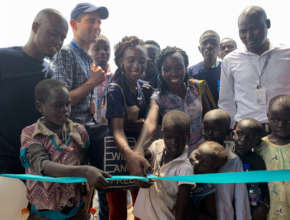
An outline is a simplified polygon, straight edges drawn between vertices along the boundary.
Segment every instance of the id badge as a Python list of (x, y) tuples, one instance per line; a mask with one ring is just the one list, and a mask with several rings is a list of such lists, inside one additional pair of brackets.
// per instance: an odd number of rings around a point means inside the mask
[(257, 88), (256, 91), (257, 103), (263, 105), (267, 104), (266, 103), (266, 89), (261, 87), (262, 88)]

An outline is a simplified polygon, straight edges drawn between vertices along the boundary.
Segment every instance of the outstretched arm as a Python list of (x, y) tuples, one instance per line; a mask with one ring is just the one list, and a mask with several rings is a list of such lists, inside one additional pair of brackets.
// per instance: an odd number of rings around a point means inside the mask
[(89, 185), (98, 189), (104, 189), (108, 183), (105, 179), (106, 177), (110, 177), (110, 175), (94, 167), (81, 165), (79, 166), (70, 165), (66, 165), (51, 161), (48, 154), (44, 148), (40, 143), (35, 143), (27, 148), (26, 158), (28, 159), (30, 166), (35, 172), (41, 174), (54, 177), (83, 177), (87, 179)]
[(124, 131), (123, 122), (124, 124), (124, 119), (122, 118), (113, 118), (112, 121), (113, 134), (115, 142), (120, 151), (123, 155), (126, 161), (126, 163), (128, 170), (131, 175), (138, 176), (146, 176), (148, 172), (147, 172), (150, 167), (150, 165), (146, 159), (145, 160), (144, 156), (140, 155), (132, 150), (129, 145), (126, 137)]
[(155, 100), (151, 100), (149, 112), (148, 113), (139, 137), (135, 147), (134, 151), (142, 155), (144, 155), (144, 147), (150, 144), (147, 143), (150, 143), (153, 137), (157, 127), (159, 111), (159, 107)]

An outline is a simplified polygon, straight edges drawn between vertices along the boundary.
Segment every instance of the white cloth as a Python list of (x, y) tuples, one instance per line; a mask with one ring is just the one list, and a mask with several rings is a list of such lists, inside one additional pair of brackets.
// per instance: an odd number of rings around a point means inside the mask
[[(270, 46), (270, 49), (259, 55), (253, 53), (248, 51), (237, 49), (226, 56), (222, 63), (221, 78), (219, 101), (219, 107), (227, 111), (231, 116), (233, 124), (238, 121), (247, 117), (253, 118), (263, 123), (268, 121), (266, 113), (267, 112), (270, 99), (278, 95), (286, 94), (290, 96), (290, 48), (284, 46), (274, 47)], [(259, 82), (259, 76), (261, 73), (266, 60), (269, 55), (270, 57), (261, 78), (261, 86), (266, 89), (266, 104), (258, 104), (257, 102), (256, 89)]]
[[(173, 211), (175, 206), (178, 189), (178, 185), (184, 184), (183, 182), (165, 181), (161, 181), (157, 180), (150, 188), (142, 188), (139, 190), (137, 198), (134, 206), (133, 215), (143, 220), (173, 220), (175, 219)], [(158, 140), (153, 142), (149, 149), (152, 153), (153, 157), (153, 164), (154, 174), (160, 176), (174, 176), (193, 175), (193, 168), (189, 161), (187, 157), (188, 155), (187, 148), (179, 157), (160, 167), (160, 163), (165, 146), (163, 140)]]
[[(226, 184), (215, 184), (216, 188), (216, 203), (218, 220), (251, 220), (250, 208), (249, 203), (247, 188), (245, 183), (230, 183)], [(243, 171), (243, 167), (241, 161), (237, 155), (229, 151), (228, 160), (224, 166), (220, 168), (219, 172), (239, 172)]]

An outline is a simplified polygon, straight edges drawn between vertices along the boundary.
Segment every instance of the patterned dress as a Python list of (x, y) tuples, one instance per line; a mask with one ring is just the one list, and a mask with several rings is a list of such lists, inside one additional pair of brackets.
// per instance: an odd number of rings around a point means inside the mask
[[(290, 220), (290, 182), (279, 181), (281, 182), (269, 182), (268, 184), (270, 196), (270, 209), (267, 220)], [(267, 170), (290, 169), (290, 160), (289, 162), (290, 154), (290, 143), (286, 145), (276, 145), (270, 142), (268, 136), (264, 137), (260, 148), (258, 153), (261, 155), (265, 162)]]
[(156, 101), (159, 106), (159, 114), (163, 117), (168, 111), (175, 110), (179, 110), (187, 113), (191, 120), (191, 135), (189, 145), (189, 154), (196, 148), (202, 136), (202, 108), (201, 99), (197, 89), (193, 84), (189, 84), (186, 89), (186, 94), (184, 99), (178, 96), (167, 91), (163, 93), (156, 92), (152, 95), (152, 99)]

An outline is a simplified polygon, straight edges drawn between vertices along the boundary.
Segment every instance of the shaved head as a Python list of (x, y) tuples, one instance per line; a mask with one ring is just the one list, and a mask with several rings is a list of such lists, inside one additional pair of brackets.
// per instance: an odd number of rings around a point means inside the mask
[(216, 142), (212, 141), (207, 141), (198, 146), (200, 147), (198, 147), (195, 151), (193, 151), (189, 158), (190, 162), (194, 165), (194, 172), (197, 173), (213, 173), (218, 171), (226, 162), (228, 158), (228, 154), (224, 147), (220, 144)]
[(207, 121), (216, 121), (224, 123), (227, 127), (230, 127), (231, 122), (230, 115), (225, 110), (219, 109), (216, 109), (212, 110), (208, 112), (204, 115), (204, 122)]
[(209, 156), (213, 161), (218, 160), (220, 160), (225, 161), (227, 157), (227, 153), (224, 147), (220, 144), (216, 142), (212, 141), (207, 141), (203, 143), (197, 148), (200, 154), (203, 154)]
[(243, 16), (253, 17), (251, 16), (256, 17), (261, 17), (266, 20), (267, 18), (267, 17), (266, 13), (264, 9), (258, 6), (252, 6), (245, 8), (239, 17), (239, 22), (240, 20)]
[(34, 20), (34, 22), (40, 22), (47, 21), (47, 19), (50, 19), (55, 16), (59, 17), (59, 18), (64, 20), (67, 23), (59, 11), (56, 10), (51, 8), (47, 8), (42, 10), (36, 15), (36, 16)]
[(238, 21), (239, 33), (241, 41), (242, 41), (248, 50), (249, 51), (255, 53), (259, 55), (261, 54), (269, 48), (269, 42), (267, 38), (267, 32), (271, 25), (269, 20), (265, 12), (261, 7), (257, 6), (251, 6), (247, 8), (243, 10), (243, 11), (239, 17)]
[(30, 37), (28, 42), (23, 48), (26, 53), (31, 56), (37, 59), (44, 59), (42, 58), (47, 57), (51, 58), (58, 52), (62, 46), (63, 42), (66, 37), (68, 30), (68, 24), (64, 17), (62, 16), (60, 12), (54, 9), (48, 8), (40, 11), (36, 16), (33, 22)]

